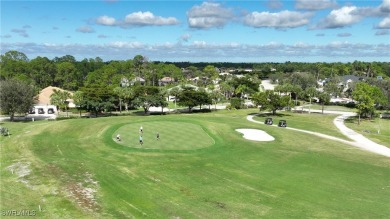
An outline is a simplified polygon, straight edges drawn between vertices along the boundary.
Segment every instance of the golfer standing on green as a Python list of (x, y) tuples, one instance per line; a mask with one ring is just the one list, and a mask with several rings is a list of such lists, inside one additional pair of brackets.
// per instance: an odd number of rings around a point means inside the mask
[(141, 134), (139, 138), (140, 145), (143, 145), (143, 139)]

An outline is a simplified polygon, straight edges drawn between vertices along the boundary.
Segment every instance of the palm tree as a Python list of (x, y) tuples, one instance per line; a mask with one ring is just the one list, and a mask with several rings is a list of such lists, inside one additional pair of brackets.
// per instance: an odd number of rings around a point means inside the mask
[(229, 84), (226, 82), (222, 82), (220, 85), (221, 92), (224, 94), (227, 99), (229, 99), (231, 97), (234, 90), (234, 87)]
[(84, 99), (83, 94), (81, 91), (76, 91), (73, 95), (72, 97), (74, 102), (74, 103), (79, 110), (80, 118), (81, 116), (81, 105)]
[(177, 86), (172, 88), (169, 90), (169, 95), (176, 97), (174, 99), (175, 109), (175, 113), (177, 109), (176, 106), (177, 97), (178, 97), (180, 93), (180, 90)]
[(50, 96), (51, 100), (50, 99), (51, 104), (55, 105), (60, 108), (65, 108), (66, 114), (68, 118), (68, 113), (67, 109), (68, 105), (68, 101), (67, 100), (71, 97), (71, 93), (70, 93), (67, 91), (63, 91), (55, 89), (53, 89), (53, 94)]
[(128, 111), (128, 100), (133, 96), (133, 92), (131, 88), (127, 87), (118, 87), (114, 88), (114, 93), (118, 96), (119, 100), (119, 104), (120, 112), (122, 112), (122, 105), (124, 101), (126, 111)]
[(61, 91), (56, 89), (53, 89), (53, 92), (50, 97), (50, 104), (55, 105), (57, 108), (57, 113), (59, 116), (59, 111), (61, 104)]

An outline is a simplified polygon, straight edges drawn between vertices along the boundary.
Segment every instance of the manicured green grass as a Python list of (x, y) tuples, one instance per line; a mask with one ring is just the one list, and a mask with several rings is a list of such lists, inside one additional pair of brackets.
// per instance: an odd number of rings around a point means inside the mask
[[(367, 152), (341, 143), (319, 138), (304, 133), (247, 122), (246, 116), (256, 110), (231, 111), (155, 116), (136, 116), (21, 123), (5, 123), (13, 135), (1, 139), (1, 209), (36, 209), (38, 218), (246, 218), (386, 218), (390, 213), (388, 198), (390, 194), (390, 162), (389, 158)], [(113, 140), (115, 133), (123, 128), (130, 128), (137, 135), (139, 124), (143, 125), (146, 134), (153, 123), (157, 127), (165, 123), (179, 126), (188, 124), (201, 128), (197, 134), (213, 139), (213, 144), (192, 150), (178, 147), (167, 150), (156, 147), (150, 150), (122, 145)], [(276, 138), (274, 142), (257, 142), (243, 139), (237, 128), (260, 128)], [(19, 178), (16, 170), (13, 175), (8, 167), (19, 162), (32, 171), (27, 175)], [(188, 134), (175, 137), (187, 138)], [(194, 137), (191, 141), (200, 141)], [(37, 211), (40, 205), (42, 212)], [(289, 120), (296, 115), (292, 114)], [(23, 179), (24, 183), (17, 181)]]
[(356, 117), (351, 117), (350, 119), (346, 120), (345, 125), (346, 123), (346, 126), (354, 130), (368, 138), (373, 141), (379, 144), (386, 146), (390, 148), (390, 120), (388, 119), (383, 119), (375, 118), (374, 120), (364, 119), (361, 120), (360, 125), (358, 123), (358, 118)]
[[(192, 150), (210, 146), (214, 144), (214, 140), (198, 125), (186, 122), (178, 122), (156, 121), (155, 122), (137, 123), (133, 123), (125, 124), (116, 130), (112, 137), (114, 140), (119, 133), (121, 137), (121, 141), (116, 141), (117, 143), (127, 147), (133, 147), (147, 149), (174, 150)], [(141, 145), (139, 141), (141, 135), (144, 143)], [(161, 139), (157, 140), (157, 132), (160, 136)], [(143, 129), (142, 134), (139, 129), (142, 125)]]
[[(346, 106), (329, 105), (325, 105), (324, 108), (324, 110), (333, 111), (351, 112), (356, 112), (356, 109), (352, 108), (344, 107)], [(319, 104), (312, 104), (310, 107), (308, 105), (304, 106), (305, 111), (306, 110), (309, 110), (309, 108), (312, 110), (322, 110), (322, 106)], [(298, 109), (301, 109), (301, 106), (298, 106)], [(305, 103), (308, 104), (310, 103)]]
[(264, 114), (264, 113), (259, 114), (259, 116), (253, 118), (256, 120), (263, 122), (269, 117), (273, 119), (274, 124), (278, 124), (279, 120), (286, 120), (288, 127), (323, 133), (329, 135), (348, 140), (350, 140), (345, 136), (334, 126), (333, 121), (338, 115), (328, 114), (313, 113), (309, 113), (289, 112), (283, 111), (278, 113), (277, 115), (273, 115), (268, 113)]

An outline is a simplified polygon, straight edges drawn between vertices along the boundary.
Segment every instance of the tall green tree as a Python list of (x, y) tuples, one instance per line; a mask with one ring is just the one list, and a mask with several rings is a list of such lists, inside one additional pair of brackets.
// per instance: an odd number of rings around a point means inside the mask
[(167, 105), (165, 98), (162, 96), (158, 87), (150, 86), (134, 86), (133, 89), (134, 94), (135, 98), (132, 102), (134, 106), (142, 107), (144, 110), (145, 115), (149, 110), (150, 107), (163, 107)]
[(72, 62), (60, 62), (56, 64), (57, 70), (57, 71), (56, 75), (54, 79), (56, 87), (60, 87), (69, 90), (77, 90), (77, 81), (78, 77), (77, 70), (75, 66)]
[(175, 112), (177, 109), (177, 99), (180, 93), (180, 90), (178, 86), (174, 87), (170, 89), (168, 89), (168, 92), (170, 96), (174, 96), (174, 102)]
[(213, 103), (212, 102), (210, 96), (204, 91), (197, 91), (193, 89), (186, 88), (182, 91), (181, 91), (178, 97), (178, 104), (182, 106), (187, 106), (190, 113), (191, 112), (192, 112), (193, 107), (198, 106), (200, 106)]
[(213, 89), (209, 95), (211, 99), (215, 106), (215, 111), (217, 108), (217, 104), (223, 100), (225, 96), (222, 93), (220, 89)]
[(0, 105), (1, 111), (5, 113), (10, 115), (10, 120), (14, 122), (14, 117), (16, 113), (24, 114), (33, 107), (35, 101), (34, 97), (36, 94), (34, 87), (22, 81), (12, 79), (8, 80), (0, 81)]
[(289, 96), (282, 96), (277, 93), (273, 91), (268, 90), (264, 92), (258, 92), (253, 95), (252, 98), (253, 103), (258, 106), (261, 106), (261, 110), (267, 110), (265, 109), (271, 110), (272, 114), (275, 115), (277, 110), (281, 110), (286, 107), (289, 107)]
[(368, 117), (372, 118), (374, 114), (376, 109), (375, 107), (380, 105), (384, 105), (387, 104), (387, 99), (383, 93), (382, 93), (381, 89), (376, 86), (370, 85), (364, 82), (359, 82), (358, 84), (357, 82), (355, 89), (352, 93), (352, 95), (353, 99), (357, 101), (356, 108), (357, 106), (359, 117), (359, 125), (360, 123), (360, 117)]
[(99, 113), (105, 111), (111, 111), (111, 109), (113, 109), (115, 105), (114, 94), (112, 89), (106, 86), (97, 84), (92, 84), (81, 88), (82, 89), (79, 90), (83, 92), (84, 100), (82, 105), (84, 109), (85, 109), (89, 112), (93, 112), (97, 118), (98, 114)]
[(76, 91), (75, 93), (74, 91), (72, 98), (76, 107), (79, 111), (79, 114), (81, 118), (81, 113), (82, 105), (84, 100), (84, 96), (82, 91)]
[(329, 104), (331, 98), (329, 94), (326, 92), (320, 92), (322, 93), (318, 93), (317, 98), (318, 96), (319, 102), (321, 105), (322, 115), (324, 112), (324, 108), (325, 104)]
[(50, 97), (51, 101), (50, 99), (51, 104), (55, 105), (60, 109), (64, 109), (68, 117), (68, 103), (69, 105), (68, 99), (71, 98), (71, 93), (70, 93), (67, 91), (63, 91), (55, 89), (53, 89), (53, 92), (51, 96)]
[(13, 50), (11, 50), (0, 56), (1, 70), (0, 79), (11, 79), (13, 78), (22, 80), (27, 81), (31, 80), (29, 77), (29, 67), (28, 63), (29, 59), (27, 57), (24, 53)]
[(283, 83), (290, 83), (290, 84), (299, 86), (303, 89), (301, 90), (306, 90), (306, 88), (311, 87), (316, 87), (317, 84), (316, 79), (314, 75), (306, 72), (295, 72), (289, 77), (284, 80)]
[(45, 57), (41, 57), (39, 56), (34, 59), (33, 59), (29, 62), (30, 68), (30, 75), (31, 79), (35, 82), (36, 86), (43, 88), (54, 84), (54, 81), (57, 69), (55, 64), (52, 61)]
[(114, 88), (114, 94), (118, 97), (119, 101), (119, 104), (120, 112), (122, 112), (122, 106), (124, 103), (125, 107), (125, 110), (128, 111), (128, 105), (130, 100), (134, 97), (133, 91), (134, 90), (129, 87), (118, 87)]

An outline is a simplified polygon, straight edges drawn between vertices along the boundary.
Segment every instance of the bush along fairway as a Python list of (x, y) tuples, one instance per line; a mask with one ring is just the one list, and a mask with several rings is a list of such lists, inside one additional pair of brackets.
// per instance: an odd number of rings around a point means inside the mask
[[(1, 210), (31, 210), (40, 218), (387, 218), (390, 213), (390, 160), (386, 157), (366, 152), (341, 143), (286, 129), (256, 124), (246, 120), (247, 114), (258, 112), (254, 110), (222, 111), (203, 114), (195, 114), (156, 116), (134, 116), (19, 123), (4, 123), (10, 132), (10, 136), (1, 136)], [(274, 141), (262, 142), (247, 140), (234, 129), (262, 129), (274, 137)], [(305, 126), (303, 119), (296, 119), (289, 123)], [(139, 142), (140, 130), (143, 126), (143, 146)], [(331, 128), (326, 128), (326, 134), (332, 134)], [(121, 142), (116, 139), (117, 133), (121, 135)], [(291, 120), (295, 115), (291, 114), (287, 120)], [(159, 132), (161, 140), (156, 140)]]

